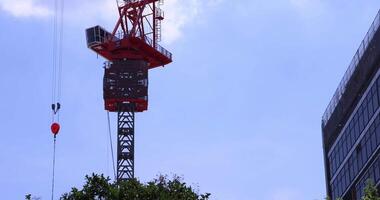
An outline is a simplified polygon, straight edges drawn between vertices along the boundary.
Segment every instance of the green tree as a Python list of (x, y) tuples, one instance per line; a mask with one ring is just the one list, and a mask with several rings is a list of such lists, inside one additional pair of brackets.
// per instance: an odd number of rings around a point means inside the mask
[(376, 187), (374, 183), (370, 178), (367, 182), (367, 184), (364, 191), (364, 197), (363, 195), (362, 200), (380, 200), (380, 198)]
[(102, 175), (93, 174), (92, 176), (86, 176), (86, 182), (81, 190), (74, 188), (68, 193), (62, 195), (61, 200), (208, 200), (210, 196), (210, 193), (199, 194), (190, 186), (186, 185), (181, 177), (176, 176), (172, 179), (170, 179), (166, 176), (160, 176), (156, 179), (146, 184), (142, 184), (136, 179), (125, 181), (118, 183), (111, 183), (109, 178), (107, 178)]
[(39, 200), (42, 198), (36, 197), (32, 197), (32, 195), (31, 194), (27, 194), (26, 196), (25, 194), (25, 199), (28, 200)]

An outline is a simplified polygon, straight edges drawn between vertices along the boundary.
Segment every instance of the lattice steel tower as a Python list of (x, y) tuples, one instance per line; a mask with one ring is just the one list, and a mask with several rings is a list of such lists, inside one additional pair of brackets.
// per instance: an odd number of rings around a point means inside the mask
[(164, 13), (159, 7), (164, 2), (161, 0), (117, 0), (119, 18), (114, 29), (111, 33), (99, 26), (92, 27), (86, 30), (87, 42), (88, 47), (106, 59), (103, 87), (105, 107), (106, 110), (118, 113), (117, 170), (117, 181), (125, 180), (134, 178), (134, 130), (135, 112), (142, 112), (148, 109), (148, 70), (157, 67), (166, 65), (172, 62), (172, 54), (157, 43), (161, 40), (161, 22), (164, 18)]

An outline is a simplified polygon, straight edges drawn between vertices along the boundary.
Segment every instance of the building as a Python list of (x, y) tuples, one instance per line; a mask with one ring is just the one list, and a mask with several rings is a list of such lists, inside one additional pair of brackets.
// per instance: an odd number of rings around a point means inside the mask
[(327, 194), (334, 200), (341, 196), (345, 200), (359, 200), (363, 194), (364, 188), (368, 179), (372, 179), (379, 187), (380, 179), (380, 72), (379, 68), (380, 64), (380, 17), (378, 13), (367, 34), (362, 42), (337, 89), (322, 118), (322, 130)]

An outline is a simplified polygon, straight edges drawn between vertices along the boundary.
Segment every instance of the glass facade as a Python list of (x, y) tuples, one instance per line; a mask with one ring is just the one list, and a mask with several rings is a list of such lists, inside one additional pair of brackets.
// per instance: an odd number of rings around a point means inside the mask
[(380, 181), (380, 155), (377, 155), (376, 159), (375, 160), (371, 166), (370, 166), (362, 177), (360, 181), (356, 184), (355, 188), (357, 193), (356, 194), (356, 198), (360, 200), (363, 195), (364, 191), (364, 189), (368, 180), (371, 180), (377, 183)]
[(379, 101), (378, 94), (380, 83), (378, 84), (374, 84), (364, 99), (362, 103), (356, 111), (346, 127), (341, 134), (342, 135), (330, 151), (331, 151), (328, 157), (330, 166), (331, 179), (333, 177), (352, 148), (364, 129), (368, 124), (370, 120), (379, 106)]
[(335, 200), (340, 196), (344, 200), (360, 200), (365, 186), (368, 179), (372, 179), (380, 188), (380, 68), (380, 11), (379, 11), (366, 36), (362, 42), (328, 106), (322, 117), (322, 129), (326, 184), (328, 196)]
[[(368, 88), (360, 103), (347, 122), (328, 154), (328, 158), (330, 174), (329, 181), (332, 198), (334, 200), (346, 194), (350, 189), (355, 181), (359, 176), (369, 161), (376, 153), (380, 146), (380, 111), (377, 112), (380, 106), (380, 100), (379, 96), (380, 88), (380, 78), (377, 78)], [(363, 183), (358, 183), (355, 187), (357, 191), (355, 193), (359, 196), (366, 180), (363, 179)], [(372, 180), (377, 180), (374, 176)]]

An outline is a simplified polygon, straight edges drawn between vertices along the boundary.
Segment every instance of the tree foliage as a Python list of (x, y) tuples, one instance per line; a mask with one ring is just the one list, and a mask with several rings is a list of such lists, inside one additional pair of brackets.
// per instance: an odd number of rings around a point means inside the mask
[(374, 183), (370, 178), (367, 182), (367, 184), (364, 191), (364, 197), (363, 195), (362, 200), (380, 200), (380, 198), (376, 187)]
[(39, 200), (42, 198), (36, 197), (32, 197), (32, 195), (31, 194), (27, 194), (26, 196), (25, 194), (25, 199), (28, 200)]
[[(364, 196), (360, 199), (363, 200), (380, 200), (380, 197), (376, 186), (372, 180), (370, 179), (369, 179), (366, 184), (366, 186), (364, 190)], [(326, 197), (325, 200), (331, 200), (331, 198), (330, 197)], [(342, 198), (338, 198), (337, 200), (342, 200)]]
[(107, 178), (102, 175), (93, 174), (92, 176), (86, 176), (86, 182), (81, 190), (74, 188), (68, 193), (64, 194), (61, 198), (61, 200), (129, 200), (208, 200), (210, 196), (210, 193), (202, 194), (198, 194), (191, 186), (187, 186), (180, 177), (176, 176), (171, 180), (166, 176), (160, 176), (156, 179), (146, 184), (141, 183), (136, 179), (125, 181), (118, 183), (111, 183), (109, 178)]

